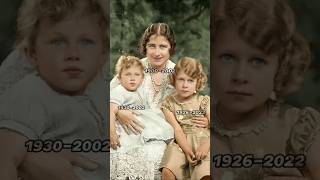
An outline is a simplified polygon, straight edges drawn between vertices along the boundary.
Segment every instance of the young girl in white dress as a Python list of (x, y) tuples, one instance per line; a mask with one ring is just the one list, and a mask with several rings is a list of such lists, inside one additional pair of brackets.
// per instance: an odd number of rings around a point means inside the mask
[[(154, 173), (154, 169), (149, 167), (153, 166), (153, 161), (148, 161), (148, 153), (144, 152), (144, 145), (146, 142), (157, 141), (164, 141), (173, 138), (173, 130), (170, 125), (149, 106), (146, 99), (143, 99), (140, 93), (144, 93), (142, 89), (138, 90), (144, 78), (144, 67), (139, 58), (131, 56), (121, 56), (118, 61), (116, 66), (116, 70), (120, 84), (111, 90), (110, 95), (110, 141), (112, 149), (111, 150), (111, 179), (122, 179), (126, 178), (133, 179), (139, 178), (140, 179), (147, 179)], [(141, 134), (126, 134), (127, 130), (116, 121), (117, 112), (123, 110), (128, 110), (128, 109), (132, 111), (138, 120), (143, 124), (144, 128)]]

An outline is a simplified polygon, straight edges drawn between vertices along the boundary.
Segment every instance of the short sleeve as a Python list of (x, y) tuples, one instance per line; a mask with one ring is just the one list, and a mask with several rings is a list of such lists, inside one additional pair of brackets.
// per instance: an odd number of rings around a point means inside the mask
[(125, 100), (125, 94), (121, 85), (118, 85), (118, 86), (111, 90), (110, 93), (110, 103), (114, 103), (119, 105), (123, 105)]
[(293, 127), (291, 131), (290, 136), (288, 141), (287, 152), (295, 154), (302, 154), (306, 155), (314, 140), (317, 134), (320, 130), (320, 113), (316, 110), (312, 108), (308, 107), (300, 111), (298, 120), (296, 122)]
[(7, 91), (1, 98), (0, 103), (0, 128), (3, 128), (11, 130), (21, 134), (30, 139), (35, 139), (40, 138), (45, 131), (48, 124), (48, 115), (44, 105), (45, 101), (45, 98), (43, 98), (43, 94), (36, 90), (39, 86), (34, 86), (34, 84), (30, 79), (25, 81), (20, 82)]
[(172, 112), (174, 112), (174, 109), (171, 103), (172, 97), (171, 95), (167, 97), (162, 103), (160, 108), (163, 110), (163, 109), (168, 110)]
[(201, 102), (200, 105), (200, 109), (204, 111), (206, 111), (208, 108), (210, 104), (210, 97), (208, 96), (204, 96), (204, 97)]

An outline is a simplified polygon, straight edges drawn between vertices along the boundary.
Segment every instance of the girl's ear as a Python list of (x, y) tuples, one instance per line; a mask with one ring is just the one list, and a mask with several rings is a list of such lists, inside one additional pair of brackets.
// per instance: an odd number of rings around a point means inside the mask
[(37, 66), (37, 58), (36, 53), (34, 49), (25, 48), (24, 51), (26, 56), (29, 61), (33, 66)]

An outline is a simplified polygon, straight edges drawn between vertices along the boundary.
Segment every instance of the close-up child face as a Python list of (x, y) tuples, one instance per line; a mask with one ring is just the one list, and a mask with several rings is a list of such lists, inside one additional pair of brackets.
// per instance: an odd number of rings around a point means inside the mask
[(165, 36), (157, 35), (151, 35), (148, 42), (146, 45), (146, 55), (150, 61), (153, 67), (158, 68), (163, 68), (170, 57), (170, 50), (171, 46), (169, 41), (168, 40)]
[(228, 26), (220, 30), (215, 40), (213, 47), (213, 71), (214, 93), (221, 105), (234, 112), (241, 113), (246, 113), (265, 103), (274, 89), (274, 81), (278, 67), (278, 56), (275, 54), (266, 54), (257, 48), (252, 46), (242, 39), (233, 25), (228, 25)]
[(96, 75), (99, 69), (104, 63), (106, 59), (105, 51), (102, 38), (103, 31), (98, 22), (97, 16), (93, 15), (82, 15), (80, 10), (76, 10), (68, 15), (63, 19), (57, 23), (53, 23), (47, 18), (40, 19), (37, 35), (35, 41), (35, 47), (31, 57), (38, 70), (41, 77), (55, 90), (62, 93), (74, 95), (82, 94), (88, 84)]
[(124, 69), (121, 73), (119, 77), (120, 82), (123, 87), (129, 91), (136, 91), (137, 89), (141, 84), (143, 80), (143, 73), (140, 67), (136, 66), (133, 66), (127, 69)]
[(175, 87), (178, 94), (179, 98), (183, 99), (187, 99), (188, 98), (195, 93), (196, 89), (197, 81), (197, 79), (191, 77), (186, 74), (185, 73), (183, 70), (180, 70), (177, 74), (175, 78)]

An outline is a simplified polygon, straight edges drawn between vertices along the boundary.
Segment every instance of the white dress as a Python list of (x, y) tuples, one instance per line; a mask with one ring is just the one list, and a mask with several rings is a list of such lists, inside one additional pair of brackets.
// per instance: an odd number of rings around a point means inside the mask
[[(144, 80), (138, 91), (145, 104), (149, 107), (152, 115), (153, 115), (149, 124), (149, 119), (140, 118), (141, 122), (143, 122), (146, 127), (140, 136), (136, 137), (134, 141), (130, 141), (122, 140), (126, 143), (130, 143), (131, 148), (120, 148), (117, 154), (111, 150), (110, 159), (111, 159), (110, 166), (110, 175), (112, 180), (122, 180), (128, 178), (131, 180), (136, 179), (146, 180), (161, 179), (161, 173), (159, 169), (163, 154), (166, 148), (166, 144), (164, 139), (168, 138), (169, 131), (164, 130), (160, 130), (156, 132), (147, 132), (154, 129), (148, 127), (152, 122), (157, 123), (166, 121), (162, 112), (160, 109), (160, 105), (164, 98), (174, 90), (173, 86), (167, 85), (159, 93), (155, 95), (153, 89), (150, 74), (146, 73)], [(111, 92), (120, 86), (116, 76), (110, 83)], [(131, 139), (135, 135), (128, 135), (124, 132), (120, 132), (124, 139), (125, 138)], [(152, 134), (162, 138), (163, 140), (153, 140), (158, 138), (145, 138)], [(167, 68), (174, 68), (174, 63), (169, 60), (167, 64)], [(145, 58), (141, 60), (145, 67), (147, 67), (147, 59)], [(163, 132), (165, 133), (159, 136), (159, 132)], [(113, 98), (111, 93), (110, 97), (111, 101)], [(130, 144), (124, 144), (128, 147)], [(142, 113), (146, 115), (150, 113)], [(170, 135), (173, 139), (173, 134)], [(117, 129), (120, 131), (123, 129)]]

